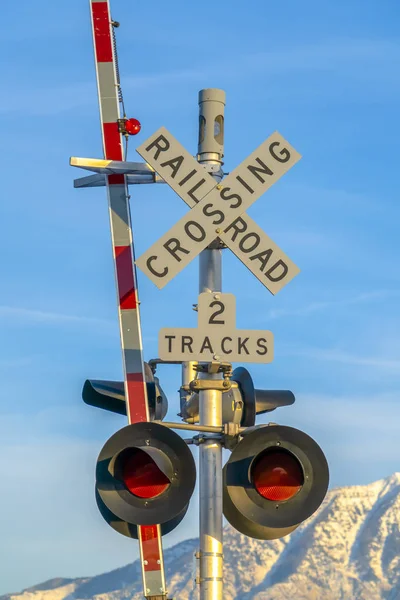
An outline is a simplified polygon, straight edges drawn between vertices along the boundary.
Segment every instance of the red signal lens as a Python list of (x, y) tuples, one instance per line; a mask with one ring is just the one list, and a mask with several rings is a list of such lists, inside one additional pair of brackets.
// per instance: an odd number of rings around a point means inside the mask
[(135, 135), (139, 133), (141, 129), (141, 124), (138, 120), (134, 118), (130, 118), (125, 121), (125, 128), (126, 132), (130, 135)]
[(170, 484), (170, 480), (166, 476), (158, 467), (152, 458), (145, 452), (139, 449), (133, 449), (124, 453), (121, 457), (121, 477), (126, 487), (132, 494), (141, 498), (155, 498), (167, 490)]
[(295, 496), (304, 484), (304, 477), (302, 468), (298, 460), (290, 453), (280, 449), (273, 449), (262, 453), (255, 461), (252, 467), (251, 477), (254, 485), (257, 491), (262, 497), (272, 501), (285, 501)]

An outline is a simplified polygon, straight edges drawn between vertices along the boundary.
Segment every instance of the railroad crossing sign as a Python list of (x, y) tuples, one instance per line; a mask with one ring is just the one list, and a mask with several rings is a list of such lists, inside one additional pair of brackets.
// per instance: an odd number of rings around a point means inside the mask
[(299, 273), (299, 269), (244, 211), (254, 202), (297, 162), (302, 156), (276, 131), (245, 160), (219, 184), (185, 149), (163, 126), (136, 150), (160, 176), (192, 209), (167, 233), (136, 261), (137, 266), (153, 281), (158, 288), (162, 288), (218, 236), (224, 242), (272, 294), (276, 293)]
[(199, 295), (198, 304), (198, 328), (162, 328), (159, 333), (159, 355), (162, 360), (211, 362), (215, 361), (238, 362), (270, 363), (273, 359), (273, 335), (271, 331), (248, 330), (236, 330), (236, 300), (234, 295), (229, 293), (214, 293), (204, 292)]

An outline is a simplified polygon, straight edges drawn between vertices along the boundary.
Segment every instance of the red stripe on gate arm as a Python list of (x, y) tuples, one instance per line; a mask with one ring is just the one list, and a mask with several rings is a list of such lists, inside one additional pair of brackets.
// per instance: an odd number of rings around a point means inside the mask
[(144, 565), (144, 571), (157, 571), (161, 570), (161, 559), (159, 549), (159, 545), (157, 533), (157, 525), (152, 525), (150, 526), (140, 526), (140, 533), (141, 537), (143, 552), (143, 556), (147, 556), (146, 557), (147, 564)]
[(108, 175), (108, 183), (111, 185), (124, 185), (125, 183), (125, 175), (118, 174)]
[[(104, 149), (104, 158), (112, 160), (123, 160), (122, 138), (117, 121), (104, 123), (103, 118), (106, 96), (109, 101), (107, 89), (103, 98), (100, 78), (103, 70), (99, 68), (99, 63), (114, 63), (113, 47), (111, 31), (112, 26), (108, 0), (103, 2), (91, 2), (95, 57), (97, 65), (97, 80), (99, 89), (100, 114), (102, 125), (102, 133)], [(140, 331), (139, 308), (136, 287), (136, 276), (132, 256), (134, 250), (133, 246), (120, 246), (114, 248), (115, 268), (118, 285), (119, 302), (120, 306), (119, 315), (120, 327), (124, 327), (121, 310), (126, 309), (133, 311), (132, 316), (137, 322), (139, 334), (136, 347), (131, 349), (142, 354), (142, 348)], [(160, 530), (158, 524), (149, 526), (138, 526), (138, 532), (141, 544), (143, 558), (146, 562), (145, 571), (154, 572), (157, 576), (157, 580), (161, 589), (165, 586), (164, 577), (162, 550), (160, 538)], [(133, 423), (147, 421), (147, 398), (144, 372), (134, 373), (129, 373), (125, 372), (129, 423)], [(124, 185), (126, 190), (126, 178), (122, 175), (112, 175), (107, 178), (108, 185)], [(118, 105), (117, 90), (117, 83), (114, 75), (116, 111), (117, 118), (120, 114)], [(115, 199), (110, 193), (109, 206), (113, 210), (112, 204)], [(129, 367), (133, 369), (140, 368), (134, 361)], [(144, 576), (143, 583), (146, 591), (146, 576)], [(128, 361), (125, 356), (125, 368)]]
[(105, 151), (105, 158), (108, 159), (123, 161), (123, 157), (121, 137), (118, 126), (118, 122), (103, 123), (103, 132)]
[(117, 276), (119, 300), (120, 309), (137, 309), (137, 303), (134, 272), (131, 246), (115, 246), (115, 256)]
[(145, 388), (146, 384), (142, 373), (127, 373), (127, 377), (128, 399), (130, 423), (143, 422), (148, 420), (146, 412), (146, 408), (147, 402), (145, 394)]
[(113, 56), (110, 29), (110, 19), (107, 2), (92, 2), (92, 10), (94, 35), (96, 58), (97, 62), (113, 62)]

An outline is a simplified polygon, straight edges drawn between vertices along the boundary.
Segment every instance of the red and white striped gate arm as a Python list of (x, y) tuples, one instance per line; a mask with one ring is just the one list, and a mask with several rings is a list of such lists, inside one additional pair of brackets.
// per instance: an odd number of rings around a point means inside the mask
[[(129, 423), (149, 420), (149, 416), (144, 367), (137, 284), (127, 182), (125, 175), (108, 175), (107, 180), (107, 188), (118, 304), (118, 310), (123, 362), (126, 404)], [(122, 138), (118, 125), (120, 114), (111, 16), (108, 0), (90, 0), (97, 81), (104, 155), (105, 159), (123, 161)], [(166, 591), (160, 525), (138, 527), (143, 579), (145, 598), (166, 598)]]

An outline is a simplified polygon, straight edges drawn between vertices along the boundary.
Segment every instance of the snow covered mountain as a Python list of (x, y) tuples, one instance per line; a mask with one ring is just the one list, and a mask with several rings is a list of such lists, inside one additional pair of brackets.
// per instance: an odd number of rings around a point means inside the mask
[[(227, 526), (224, 537), (225, 571), (225, 600), (400, 600), (400, 472), (369, 485), (334, 489), (329, 493), (317, 513), (290, 535), (285, 538), (268, 542), (246, 538)], [(142, 600), (140, 566), (137, 560), (132, 564), (99, 576), (69, 580), (57, 578), (19, 593), (0, 597), (0, 600), (81, 600), (85, 599), (106, 600)], [(166, 551), (166, 572), (169, 594), (178, 600), (194, 600), (199, 597), (193, 586), (194, 562), (193, 554), (197, 547), (197, 540), (187, 540)]]

